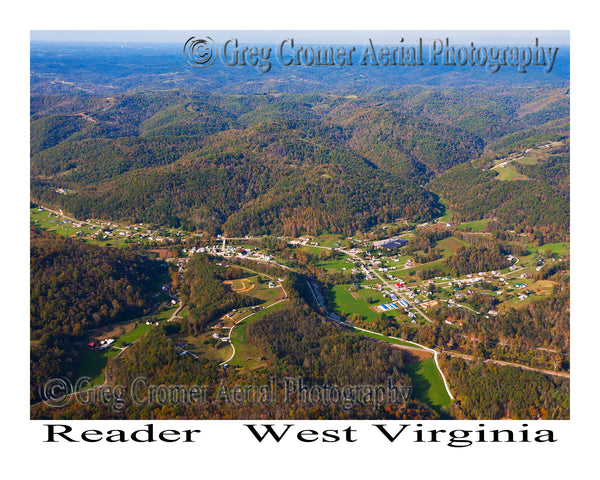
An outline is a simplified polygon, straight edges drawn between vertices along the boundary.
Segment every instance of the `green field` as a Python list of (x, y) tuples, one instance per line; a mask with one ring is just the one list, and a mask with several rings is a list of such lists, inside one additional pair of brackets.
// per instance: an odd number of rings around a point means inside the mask
[[(337, 311), (345, 315), (350, 315), (354, 313), (361, 315), (371, 321), (373, 321), (377, 314), (370, 309), (366, 301), (361, 295), (365, 290), (359, 290), (361, 293), (356, 292), (359, 298), (356, 300), (348, 290), (349, 285), (336, 285), (330, 292), (331, 297), (336, 306)], [(376, 292), (373, 290), (366, 290), (375, 298)]]
[(109, 358), (112, 358), (119, 354), (121, 350), (112, 347), (102, 350), (93, 350), (87, 355), (85, 357), (79, 370), (78, 371), (77, 378), (87, 377), (91, 379), (91, 384), (87, 385), (90, 387), (100, 385), (104, 382), (104, 375), (103, 371)]
[(449, 268), (446, 263), (445, 259), (442, 259), (420, 265), (417, 265), (407, 270), (399, 271), (397, 272), (397, 276), (401, 278), (407, 282), (416, 282), (421, 285), (422, 280), (415, 276), (410, 274), (409, 272), (416, 272), (419, 270), (423, 270), (428, 271), (434, 269), (438, 269), (446, 275), (449, 276), (451, 272)]
[(329, 248), (321, 248), (317, 246), (307, 245), (301, 245), (297, 247), (296, 246), (297, 250), (303, 251), (313, 256), (318, 256), (324, 252), (330, 252)]
[(331, 234), (323, 234), (317, 237), (314, 237), (313, 241), (317, 242), (319, 246), (329, 247), (333, 247), (338, 248), (338, 245), (334, 245), (334, 243), (338, 243), (339, 247), (346, 248), (346, 237), (341, 235)]
[(518, 173), (514, 166), (509, 164), (504, 167), (502, 167), (495, 170), (499, 173), (495, 180), (504, 181), (528, 180), (530, 179), (526, 176)]
[(468, 228), (472, 231), (477, 232), (484, 232), (486, 229), (488, 222), (489, 224), (490, 219), (480, 219), (482, 220), (477, 220), (459, 225), (456, 229), (463, 229)]
[(454, 254), (457, 248), (464, 246), (469, 246), (468, 243), (455, 237), (449, 237), (444, 239), (437, 242), (437, 246), (442, 249), (442, 253), (444, 257), (448, 257)]
[(449, 222), (450, 216), (450, 211), (449, 211), (447, 202), (444, 199), (440, 198), (438, 200), (440, 204), (444, 206), (444, 211), (442, 212), (442, 216), (437, 220), (440, 222)]
[(569, 253), (570, 247), (570, 243), (556, 243), (552, 244), (545, 244), (539, 247), (535, 247), (530, 244), (526, 245), (534, 252), (538, 252), (542, 253), (546, 251), (546, 250), (550, 250), (551, 252), (555, 253), (561, 257)]
[(124, 335), (115, 341), (114, 346), (117, 347), (123, 347), (127, 346), (140, 339), (144, 335), (151, 329), (156, 327), (153, 325), (147, 325), (144, 323), (138, 323), (132, 331)]
[(451, 404), (452, 402), (445, 388), (442, 377), (440, 376), (433, 359), (430, 359), (406, 364), (407, 370), (412, 380), (414, 397), (435, 408), (440, 408)]
[(341, 258), (343, 259), (333, 260), (321, 261), (316, 265), (327, 270), (333, 270), (337, 272), (347, 271), (348, 272), (357, 267), (352, 263), (348, 263), (347, 260), (348, 257)]

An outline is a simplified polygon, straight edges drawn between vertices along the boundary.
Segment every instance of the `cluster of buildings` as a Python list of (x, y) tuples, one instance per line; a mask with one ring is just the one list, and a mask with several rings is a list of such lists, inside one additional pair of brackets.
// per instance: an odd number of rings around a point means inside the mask
[(115, 339), (111, 338), (107, 338), (109, 339), (105, 339), (98, 341), (100, 342), (92, 341), (88, 343), (88, 347), (92, 348), (96, 348), (96, 347), (101, 350), (108, 348), (109, 346), (115, 342)]
[(390, 238), (373, 242), (373, 246), (378, 249), (380, 248), (385, 249), (389, 251), (408, 245), (408, 240), (401, 238)]

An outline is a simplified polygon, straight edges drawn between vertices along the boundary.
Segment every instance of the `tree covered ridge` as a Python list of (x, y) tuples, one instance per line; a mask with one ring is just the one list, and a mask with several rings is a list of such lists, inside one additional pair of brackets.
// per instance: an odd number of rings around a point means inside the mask
[(32, 400), (39, 400), (39, 389), (48, 379), (63, 376), (73, 380), (83, 360), (85, 331), (92, 328), (129, 319), (147, 313), (152, 309), (154, 300), (153, 295), (159, 290), (161, 281), (166, 281), (165, 268), (157, 262), (130, 251), (99, 247), (87, 244), (32, 227), (30, 245), (30, 329), (31, 345), (30, 368), (30, 396)]
[[(455, 208), (457, 202), (450, 199), (451, 208), (458, 217), (496, 212), (503, 216), (515, 216), (518, 222), (562, 222), (564, 205), (555, 200), (554, 184), (537, 182), (531, 194), (523, 196), (513, 182), (485, 186), (472, 172), (468, 172), (468, 185), (438, 182), (434, 179), (477, 158), (496, 142), (525, 130), (534, 136), (553, 129), (547, 125), (563, 121), (552, 108), (569, 102), (563, 89), (419, 87), (412, 86), (354, 96), (329, 93), (266, 95), (224, 95), (185, 91), (123, 93), (105, 99), (91, 95), (36, 95), (32, 97), (32, 194), (37, 200), (54, 204), (80, 217), (100, 216), (125, 221), (142, 221), (229, 234), (316, 234), (326, 232), (352, 234), (401, 217), (418, 223), (439, 215), (442, 209), (435, 196), (422, 186), (430, 180), (435, 193), (465, 195), (466, 207)], [(468, 200), (483, 197), (500, 198), (500, 207), (492, 202), (472, 207)], [(536, 204), (540, 197), (549, 198), (553, 208), (541, 210)], [(523, 204), (509, 208), (507, 198), (522, 196)], [(73, 190), (69, 195), (58, 195), (52, 190), (59, 186)]]
[(161, 278), (165, 278), (166, 270), (162, 265), (143, 256), (126, 250), (109, 249), (86, 244), (47, 232), (31, 228), (30, 264), (31, 326), (33, 338), (38, 338), (44, 331), (79, 336), (83, 330), (114, 322), (147, 312), (152, 305), (152, 295), (159, 290)]

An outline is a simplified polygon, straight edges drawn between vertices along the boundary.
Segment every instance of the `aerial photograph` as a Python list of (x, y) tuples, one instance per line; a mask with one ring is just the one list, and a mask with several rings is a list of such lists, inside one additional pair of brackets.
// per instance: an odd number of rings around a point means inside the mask
[(215, 30), (211, 31), (30, 31), (30, 162), (29, 166), (30, 272), (30, 419), (41, 420), (455, 420), (570, 420), (570, 40), (569, 31), (352, 31)]

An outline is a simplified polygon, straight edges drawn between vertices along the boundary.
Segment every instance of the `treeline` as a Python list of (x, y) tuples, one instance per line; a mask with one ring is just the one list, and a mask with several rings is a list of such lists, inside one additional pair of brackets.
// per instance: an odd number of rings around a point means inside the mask
[(448, 376), (448, 381), (459, 402), (453, 410), (457, 418), (472, 419), (514, 419), (531, 420), (570, 419), (570, 380), (512, 367), (505, 367), (479, 362), (471, 362), (461, 359), (441, 356), (442, 367)]
[(417, 230), (415, 236), (411, 238), (404, 250), (405, 254), (412, 256), (416, 263), (428, 263), (440, 259), (443, 255), (439, 248), (436, 248), (437, 242), (452, 235), (451, 231), (447, 230), (438, 230), (429, 229), (425, 230)]
[(446, 263), (451, 270), (454, 276), (462, 276), (470, 273), (474, 273), (484, 271), (500, 270), (509, 266), (511, 263), (505, 256), (497, 245), (496, 246), (468, 247), (459, 247), (454, 254), (446, 259)]

